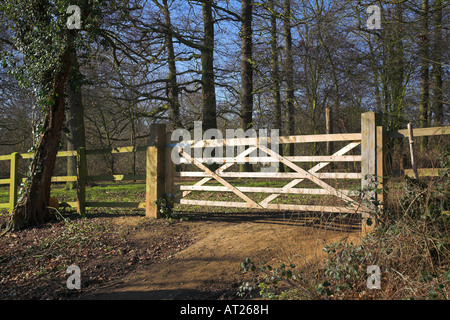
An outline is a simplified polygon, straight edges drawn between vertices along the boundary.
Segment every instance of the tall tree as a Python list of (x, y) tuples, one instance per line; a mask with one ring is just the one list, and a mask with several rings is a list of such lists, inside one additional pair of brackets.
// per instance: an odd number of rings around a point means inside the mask
[(432, 59), (432, 78), (433, 92), (432, 101), (434, 116), (434, 125), (439, 126), (443, 126), (444, 114), (443, 101), (444, 97), (443, 92), (443, 67), (442, 69), (444, 50), (443, 39), (443, 35), (442, 31), (443, 27), (443, 14), (444, 0), (435, 0), (434, 3), (433, 34)]
[[(382, 16), (382, 30), (378, 31), (372, 31), (375, 37), (368, 40), (379, 46), (381, 58), (378, 62), (375, 57), (370, 59), (373, 70), (372, 71), (377, 78), (375, 81), (376, 86), (375, 90), (377, 103), (386, 116), (386, 124), (390, 130), (397, 130), (402, 128), (404, 124), (405, 114), (404, 104), (406, 84), (409, 76), (405, 71), (405, 58), (404, 41), (406, 32), (404, 23), (403, 3), (399, 2), (384, 10)], [(371, 43), (370, 48), (371, 54), (375, 54), (376, 50)]]
[(268, 0), (268, 8), (270, 16), (270, 37), (271, 59), (271, 74), (272, 86), (273, 114), (274, 114), (273, 123), (274, 128), (280, 130), (278, 134), (282, 135), (281, 128), (282, 130), (282, 119), (281, 96), (280, 90), (279, 59), (279, 55), (280, 55), (278, 42), (277, 19), (277, 14), (275, 10), (274, 0)]
[[(279, 15), (275, 6), (274, 0), (267, 0), (267, 7), (270, 17), (270, 56), (272, 89), (271, 87), (273, 106), (272, 110), (273, 114), (273, 129), (277, 129), (280, 136), (283, 136), (283, 125), (281, 95), (281, 93), (280, 60), (279, 62), (280, 51), (278, 41), (278, 27), (277, 23)], [(284, 165), (278, 165), (278, 172), (284, 172)], [(282, 157), (283, 154), (283, 148), (280, 148), (278, 152)]]
[[(68, 128), (67, 143), (67, 150), (77, 150), (81, 147), (86, 147), (85, 138), (84, 113), (82, 94), (82, 75), (80, 71), (80, 66), (78, 60), (76, 48), (70, 44), (71, 64), (66, 88), (67, 94), (67, 124)], [(76, 175), (76, 162), (75, 157), (67, 157), (67, 175), (72, 176)], [(67, 182), (66, 189), (72, 189), (76, 183), (73, 182)]]
[[(268, 0), (268, 9), (270, 16), (270, 36), (271, 58), (271, 74), (272, 86), (271, 93), (272, 91), (273, 109), (273, 128), (279, 130), (279, 135), (282, 136), (282, 114), (281, 91), (280, 77), (279, 70), (280, 72), (279, 57), (280, 53), (278, 41), (277, 14), (275, 7), (274, 0)], [(284, 166), (282, 165), (278, 168), (280, 172), (284, 172)], [(279, 152), (282, 157), (283, 154), (283, 149), (280, 147)]]
[(202, 3), (203, 29), (204, 29), (203, 44), (201, 47), (202, 85), (202, 98), (203, 130), (214, 128), (217, 128), (216, 94), (215, 91), (214, 60), (214, 30), (213, 7), (213, 0), (203, 0)]
[[(241, 21), (241, 30), (240, 34), (241, 38), (241, 127), (244, 131), (253, 128), (253, 65), (252, 45), (253, 47), (252, 36), (252, 0), (242, 0)], [(242, 171), (250, 171), (252, 167), (250, 163), (247, 162), (240, 167)]]
[(390, 77), (391, 81), (391, 86), (392, 106), (393, 112), (392, 116), (395, 130), (403, 127), (405, 115), (404, 104), (405, 92), (404, 88), (405, 74), (405, 65), (404, 48), (403, 44), (405, 31), (403, 17), (403, 4), (400, 2), (395, 3), (392, 36), (392, 42), (391, 46), (392, 50), (391, 55), (392, 67), (391, 72), (392, 76)]
[[(422, 5), (420, 17), (421, 21), (421, 25), (420, 44), (419, 43), (420, 51), (420, 87), (421, 85), (420, 94), (420, 111), (419, 126), (422, 128), (428, 126), (429, 110), (429, 65), (430, 67), (429, 58), (429, 0), (422, 0)], [(426, 141), (425, 137), (420, 138), (420, 149), (424, 151)]]
[[(337, 113), (340, 103), (340, 97), (339, 84), (337, 76), (337, 70), (333, 56), (329, 46), (326, 40), (325, 41), (323, 33), (327, 31), (326, 28), (326, 18), (322, 12), (323, 10), (323, 2), (316, 2), (317, 20), (318, 27), (317, 34), (320, 45), (324, 49), (329, 68), (331, 69), (331, 74), (333, 82), (334, 94), (334, 106), (325, 106), (325, 126), (327, 134), (333, 134), (333, 108)], [(333, 145), (331, 141), (327, 141), (326, 146), (326, 154), (333, 154)]]
[[(294, 79), (293, 60), (292, 43), (291, 20), (292, 19), (291, 12), (291, 0), (284, 0), (284, 9), (283, 14), (284, 18), (283, 22), (284, 30), (284, 57), (285, 55), (284, 68), (286, 95), (285, 102), (287, 113), (287, 134), (291, 135), (295, 134), (295, 119), (294, 110), (295, 112), (294, 103), (295, 99), (294, 92)], [(288, 155), (294, 155), (295, 144), (288, 144)]]
[(253, 69), (252, 65), (253, 61), (252, 50), (252, 0), (242, 0), (241, 34), (241, 127), (244, 131), (253, 127), (252, 117), (253, 113)]
[(179, 88), (177, 81), (177, 73), (175, 52), (174, 48), (173, 39), (173, 31), (172, 27), (170, 11), (169, 6), (167, 0), (162, 0), (164, 17), (164, 22), (166, 30), (165, 37), (165, 46), (167, 54), (168, 71), (167, 86), (167, 96), (169, 103), (169, 123), (173, 130), (177, 129), (182, 127), (180, 116)]

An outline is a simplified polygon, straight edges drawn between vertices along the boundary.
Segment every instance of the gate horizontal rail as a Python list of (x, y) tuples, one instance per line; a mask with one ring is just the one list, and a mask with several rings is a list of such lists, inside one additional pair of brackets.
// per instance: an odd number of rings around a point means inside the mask
[[(271, 143), (271, 137), (261, 137), (257, 138), (253, 137), (249, 137), (245, 138), (236, 138), (218, 139), (196, 140), (189, 140), (178, 143), (168, 142), (166, 146), (169, 147), (182, 147), (201, 148), (210, 147), (233, 146), (258, 145), (260, 144)], [(341, 141), (352, 141), (361, 140), (361, 133), (346, 133), (342, 134), (328, 134), (306, 135), (280, 136), (276, 142), (281, 144), (302, 143), (327, 142), (330, 141), (334, 142)]]
[[(243, 192), (262, 193), (269, 193), (292, 194), (306, 194), (327, 195), (331, 194), (327, 190), (323, 189), (313, 188), (295, 188), (285, 189), (277, 187), (248, 187), (236, 186), (237, 189)], [(174, 187), (175, 190), (180, 191), (198, 191), (221, 192), (225, 192), (229, 191), (228, 188), (220, 186), (207, 186), (183, 185), (179, 185)], [(339, 189), (339, 192), (349, 195), (357, 195), (360, 193), (358, 191), (352, 190)]]
[[(258, 178), (281, 179), (301, 178), (303, 179), (308, 178), (308, 175), (300, 173), (284, 173), (276, 172), (272, 173), (268, 172), (223, 172), (219, 174), (220, 177), (233, 178)], [(314, 176), (320, 179), (360, 179), (363, 177), (361, 173), (332, 172), (330, 173), (314, 173)], [(196, 171), (183, 171), (181, 172), (175, 172), (173, 176), (180, 177), (211, 177), (212, 175), (208, 173), (204, 172)]]
[[(284, 156), (284, 158), (292, 162), (357, 162), (361, 162), (361, 155), (349, 155), (347, 156)], [(212, 158), (196, 158), (197, 161), (203, 163), (263, 163), (268, 163), (279, 162), (278, 158), (270, 157), (243, 157), (239, 158), (235, 157), (216, 157)], [(192, 163), (185, 158), (180, 158), (180, 164)]]

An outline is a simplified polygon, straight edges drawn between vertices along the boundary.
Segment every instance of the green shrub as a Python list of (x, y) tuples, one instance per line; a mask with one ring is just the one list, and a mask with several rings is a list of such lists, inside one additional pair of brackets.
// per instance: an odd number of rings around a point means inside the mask
[[(449, 174), (450, 152), (446, 151), (439, 157), (440, 165), (439, 176), (428, 180), (423, 178), (418, 181), (406, 178), (401, 185), (403, 191), (396, 206), (391, 207), (382, 212), (374, 199), (365, 198), (374, 205), (372, 214), (379, 223), (373, 231), (356, 244), (346, 241), (329, 244), (322, 249), (328, 254), (321, 268), (313, 270), (298, 270), (292, 265), (281, 264), (277, 269), (264, 264), (258, 268), (249, 258), (241, 265), (245, 272), (253, 271), (253, 280), (251, 288), (259, 288), (260, 297), (268, 299), (437, 299), (450, 299), (450, 265), (449, 198)], [(367, 268), (372, 265), (378, 265), (381, 271), (381, 289), (369, 289), (367, 285)], [(372, 192), (379, 189), (374, 183)]]

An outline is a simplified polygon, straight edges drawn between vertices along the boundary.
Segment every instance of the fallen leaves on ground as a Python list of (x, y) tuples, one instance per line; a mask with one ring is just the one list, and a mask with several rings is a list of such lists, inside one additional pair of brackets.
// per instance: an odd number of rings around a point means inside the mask
[[(48, 223), (42, 226), (13, 233), (9, 233), (0, 239), (0, 299), (73, 299), (82, 294), (103, 286), (108, 286), (121, 281), (126, 275), (140, 267), (165, 259), (170, 259), (174, 253), (181, 250), (189, 245), (191, 241), (187, 230), (182, 227), (177, 227), (177, 222), (169, 222), (165, 220), (147, 220), (134, 226), (126, 224), (122, 226), (115, 224), (113, 220), (117, 217), (100, 217), (76, 218), (71, 220)], [(69, 290), (66, 285), (69, 276), (66, 271), (69, 265), (76, 265), (80, 267), (81, 273), (81, 290)], [(143, 233), (149, 237), (135, 237), (136, 233)]]

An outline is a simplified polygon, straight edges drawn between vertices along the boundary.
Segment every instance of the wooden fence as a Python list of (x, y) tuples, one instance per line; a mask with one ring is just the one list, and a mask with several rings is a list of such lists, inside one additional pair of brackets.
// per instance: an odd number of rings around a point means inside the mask
[[(188, 205), (236, 207), (257, 209), (332, 212), (360, 212), (364, 218), (368, 216), (368, 210), (362, 205), (354, 191), (334, 187), (328, 183), (326, 179), (350, 179), (360, 181), (361, 189), (369, 188), (377, 179), (380, 190), (386, 182), (386, 143), (388, 139), (411, 137), (411, 131), (403, 130), (386, 132), (381, 115), (373, 112), (368, 112), (361, 115), (361, 132), (357, 133), (279, 136), (279, 144), (294, 144), (328, 142), (340, 142), (346, 144), (331, 155), (312, 156), (300, 155), (284, 156), (266, 146), (271, 142), (269, 137), (181, 141), (183, 143), (174, 143), (164, 124), (157, 124), (151, 129), (152, 134), (146, 146), (95, 150), (62, 151), (58, 153), (58, 157), (77, 157), (77, 176), (54, 176), (52, 182), (76, 181), (78, 186), (77, 191), (77, 202), (66, 202), (83, 214), (87, 207), (104, 207), (145, 208), (147, 217), (160, 218), (160, 212), (155, 200), (163, 198), (170, 199), (175, 203)], [(90, 155), (109, 153), (113, 154), (144, 151), (146, 158), (146, 175), (88, 175), (86, 157)], [(139, 202), (93, 202), (86, 199), (86, 183), (93, 181), (130, 181), (145, 181), (146, 188), (145, 201)], [(17, 202), (17, 192), (20, 179), (17, 169), (19, 159), (32, 158), (32, 154), (13, 154), (0, 156), (0, 160), (10, 161), (10, 179), (0, 179), (0, 184), (9, 184), (10, 190), (9, 202), (0, 204), (0, 208), (13, 209)], [(202, 149), (206, 147), (243, 147), (244, 151), (234, 157), (224, 157), (214, 158), (219, 167), (212, 169), (206, 164), (208, 160), (202, 157), (191, 156), (187, 149)], [(345, 205), (334, 203), (327, 205), (274, 203), (274, 200), (285, 194), (331, 195)], [(290, 168), (290, 172), (247, 172), (225, 171), (230, 167), (245, 162), (278, 163)], [(229, 182), (228, 178), (239, 178), (288, 179), (284, 187), (263, 187), (235, 186)], [(230, 192), (242, 201), (196, 200), (188, 199), (188, 194), (195, 192)], [(359, 163), (361, 170), (357, 172), (323, 172), (331, 163), (350, 162)], [(423, 136), (446, 135), (450, 134), (450, 127), (415, 129), (412, 132), (415, 137)], [(176, 170), (171, 155), (174, 148), (180, 156), (180, 162), (195, 167), (197, 171)], [(173, 182), (178, 178), (201, 179), (192, 185), (177, 185)], [(385, 194), (371, 191), (373, 196), (383, 205), (386, 198)], [(261, 201), (254, 201), (247, 193), (257, 193), (266, 195)], [(302, 181), (308, 181), (316, 186), (315, 188), (296, 188)], [(316, 163), (307, 170), (296, 163)], [(435, 174), (435, 171), (424, 171), (418, 170), (419, 174), (430, 173)], [(220, 185), (206, 185), (211, 181), (215, 181)], [(250, 154), (257, 150), (260, 154), (256, 157)], [(356, 150), (360, 150), (360, 154), (354, 154)]]
[[(76, 157), (76, 161), (77, 175), (73, 176), (52, 176), (52, 182), (77, 182), (77, 200), (61, 203), (65, 206), (76, 207), (78, 212), (84, 214), (86, 207), (111, 207), (134, 208), (145, 208), (145, 202), (94, 202), (86, 199), (86, 187), (87, 183), (99, 181), (127, 181), (146, 180), (146, 175), (88, 175), (87, 166), (87, 156), (91, 155), (112, 154), (118, 154), (143, 151), (146, 151), (146, 147), (141, 146), (137, 147), (119, 147), (110, 149), (92, 150), (86, 150), (83, 148), (73, 151), (62, 151), (58, 152), (57, 157)], [(0, 156), (0, 161), (5, 160), (10, 160), (10, 177), (7, 179), (0, 179), (0, 185), (9, 185), (9, 203), (0, 203), (0, 208), (8, 208), (11, 212), (17, 203), (18, 197), (18, 191), (20, 184), (26, 179), (19, 176), (18, 171), (19, 161), (29, 159), (33, 157), (33, 153), (13, 153), (9, 155)]]
[(409, 161), (413, 163), (411, 163), (412, 168), (408, 169), (402, 167), (396, 174), (408, 176), (413, 178), (424, 177), (435, 177), (439, 175), (439, 168), (417, 168), (414, 162), (414, 158), (417, 157), (417, 153), (420, 151), (419, 148), (415, 142), (416, 138), (421, 137), (433, 136), (450, 135), (450, 127), (441, 127), (419, 128), (413, 129), (409, 123), (408, 125), (409, 129), (404, 129), (396, 131), (391, 131), (387, 132), (387, 138), (392, 140), (399, 139), (406, 139), (408, 140), (410, 156), (409, 154)]

